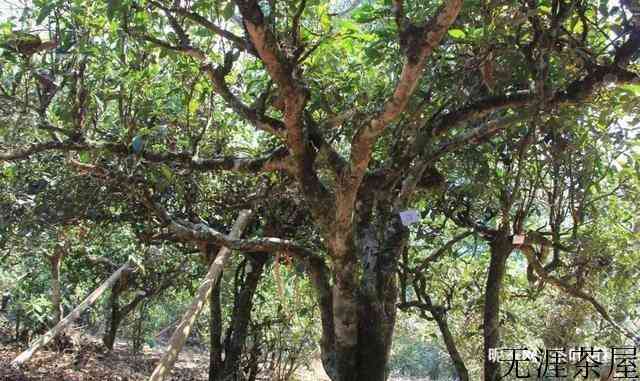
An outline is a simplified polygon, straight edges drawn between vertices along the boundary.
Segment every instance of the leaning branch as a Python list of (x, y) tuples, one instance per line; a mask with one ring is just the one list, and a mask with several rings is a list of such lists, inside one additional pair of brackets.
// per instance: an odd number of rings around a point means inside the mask
[(292, 153), (296, 167), (295, 177), (305, 186), (314, 187), (319, 184), (311, 173), (315, 171), (312, 164), (312, 157), (308, 145), (308, 137), (303, 128), (303, 117), (304, 109), (308, 100), (308, 92), (302, 82), (294, 78), (295, 62), (294, 57), (287, 57), (279, 46), (277, 39), (270, 27), (267, 23), (257, 0), (236, 0), (239, 9), (249, 36), (258, 53), (259, 57), (273, 81), (278, 85), (280, 94), (284, 101), (284, 111), (283, 120), (287, 132), (286, 137), (288, 146)]
[[(433, 136), (449, 131), (461, 124), (487, 116), (493, 112), (510, 108), (531, 105), (536, 99), (531, 93), (523, 92), (504, 96), (494, 97), (471, 104), (440, 118), (429, 130), (424, 132), (416, 138), (413, 146), (408, 148), (408, 154), (416, 160), (410, 174), (405, 177), (402, 194), (398, 199), (397, 203), (401, 203), (412, 192), (426, 167), (446, 154), (476, 141), (484, 140), (496, 134), (517, 120), (517, 116), (508, 116), (492, 120), (479, 127), (462, 134), (442, 143), (433, 151), (425, 150), (426, 145), (430, 142)], [(608, 83), (614, 83), (620, 85), (640, 82), (640, 75), (617, 66), (598, 66), (588, 75), (571, 83), (565, 90), (556, 93), (548, 104), (553, 107), (583, 101), (594, 94), (598, 88)], [(394, 176), (405, 173), (405, 169), (394, 172)], [(411, 164), (414, 160), (406, 160), (407, 165)], [(624, 57), (619, 54), (615, 57)]]
[[(543, 280), (551, 284), (560, 290), (580, 299), (584, 300), (590, 303), (603, 319), (607, 321), (615, 329), (634, 341), (636, 343), (640, 342), (640, 336), (619, 324), (612, 318), (607, 310), (594, 296), (590, 295), (581, 289), (551, 275), (544, 269), (544, 267), (539, 260), (534, 254), (533, 250), (521, 250), (527, 259), (528, 263), (532, 266), (536, 274)], [(525, 244), (530, 244), (525, 239)]]
[[(450, 26), (455, 21), (462, 6), (463, 0), (450, 0), (443, 5), (435, 16), (425, 26), (421, 27), (410, 25), (402, 30), (400, 35), (401, 45), (406, 54), (406, 60), (392, 96), (385, 104), (382, 111), (356, 132), (352, 141), (352, 148), (350, 164), (352, 173), (361, 180), (369, 162), (373, 146), (386, 127), (397, 118), (406, 108), (411, 97), (416, 89), (423, 72), (427, 59), (440, 43)], [(360, 180), (356, 182), (355, 186), (359, 186)], [(394, 7), (399, 8), (398, 3)]]
[(187, 44), (175, 45), (138, 31), (129, 31), (133, 36), (163, 49), (177, 52), (191, 57), (201, 64), (202, 69), (206, 74), (213, 84), (214, 91), (223, 98), (230, 108), (238, 115), (258, 129), (277, 136), (282, 136), (283, 128), (283, 123), (280, 121), (267, 116), (248, 106), (232, 93), (224, 77), (230, 72), (233, 62), (231, 54), (225, 55), (225, 61), (223, 65), (219, 67), (214, 67), (207, 56), (202, 50)]
[(33, 144), (13, 150), (7, 150), (0, 154), (0, 162), (5, 161), (14, 161), (27, 159), (35, 154), (47, 151), (61, 151), (65, 152), (72, 151), (84, 150), (87, 148), (83, 145), (72, 141), (65, 141), (63, 142), (57, 141), (48, 142)]
[[(549, 105), (557, 107), (565, 103), (571, 103), (582, 101), (592, 95), (598, 87), (608, 83), (614, 83), (619, 85), (640, 82), (640, 75), (625, 69), (631, 55), (640, 49), (640, 37), (636, 32), (627, 42), (620, 47), (614, 55), (615, 64), (607, 66), (595, 66), (586, 76), (576, 79), (568, 85), (565, 90), (557, 92), (549, 101)], [(430, 137), (442, 134), (470, 121), (477, 120), (488, 115), (493, 112), (509, 108), (524, 107), (533, 104), (537, 99), (536, 95), (529, 91), (519, 91), (513, 93), (489, 97), (462, 107), (456, 110), (429, 120), (424, 127), (428, 127), (425, 132), (416, 139), (416, 150), (420, 150)]]
[(49, 343), (54, 338), (70, 326), (74, 321), (78, 319), (84, 310), (96, 302), (98, 298), (120, 278), (124, 272), (130, 271), (129, 265), (125, 264), (116, 271), (103, 283), (97, 288), (80, 304), (70, 313), (50, 330), (32, 343), (28, 349), (23, 352), (10, 363), (14, 367), (20, 366), (29, 360), (35, 352)]
[(440, 143), (434, 150), (422, 152), (418, 160), (402, 182), (401, 192), (395, 202), (399, 206), (403, 204), (410, 197), (426, 170), (438, 160), (447, 154), (463, 147), (469, 144), (479, 143), (497, 134), (504, 129), (510, 127), (519, 120), (519, 115), (510, 115), (502, 118), (491, 120), (481, 125), (466, 132), (460, 134), (447, 141)]
[(405, 63), (392, 96), (384, 105), (382, 111), (357, 130), (352, 140), (348, 172), (341, 185), (343, 192), (339, 193), (338, 208), (338, 223), (348, 231), (357, 193), (370, 162), (374, 145), (379, 137), (390, 123), (397, 119), (406, 108), (422, 76), (427, 59), (440, 43), (450, 26), (455, 20), (462, 7), (463, 0), (449, 0), (442, 6), (434, 17), (424, 26), (420, 27), (413, 25), (403, 18), (401, 4), (398, 0), (394, 5), (397, 18), (402, 26), (400, 33), (400, 44), (406, 55)]
[(437, 261), (449, 251), (455, 244), (469, 236), (475, 232), (472, 230), (457, 235), (436, 251), (424, 259), (419, 266), (417, 266), (414, 272), (421, 273), (427, 269), (431, 264)]
[[(215, 259), (210, 266), (209, 270), (197, 292), (196, 296), (188, 309), (174, 331), (169, 342), (169, 345), (149, 379), (149, 381), (160, 381), (166, 378), (170, 373), (180, 352), (183, 347), (198, 316), (209, 296), (213, 287), (220, 279), (224, 267), (231, 255), (231, 250), (227, 247), (222, 247), (217, 254)], [(238, 239), (248, 224), (252, 215), (251, 210), (242, 210), (239, 215), (234, 224), (229, 235), (230, 239)]]
[[(283, 147), (259, 158), (225, 157), (202, 159), (187, 151), (179, 152), (166, 152), (162, 153), (145, 150), (139, 154), (147, 163), (174, 163), (197, 171), (212, 171), (223, 170), (237, 172), (258, 173), (282, 170), (287, 171), (288, 151)], [(131, 149), (127, 145), (116, 143), (92, 143), (67, 140), (68, 141), (53, 141), (35, 144), (0, 154), (0, 161), (10, 161), (25, 160), (36, 154), (48, 151), (73, 152), (96, 151), (106, 151), (123, 157), (131, 154)]]
[(213, 84), (216, 93), (222, 97), (233, 111), (241, 117), (256, 127), (257, 129), (265, 131), (277, 136), (283, 137), (284, 125), (281, 121), (265, 115), (257, 110), (246, 105), (236, 96), (232, 93), (225, 79), (225, 77), (231, 69), (230, 67), (215, 68), (210, 64), (204, 64), (202, 69)]
[(270, 76), (284, 92), (287, 96), (292, 95), (300, 91), (297, 87), (292, 77), (293, 67), (279, 48), (276, 38), (266, 22), (257, 0), (235, 0), (239, 9), (249, 36), (257, 52), (259, 57), (264, 64)]
[(246, 40), (240, 36), (220, 27), (201, 15), (186, 8), (178, 7), (167, 7), (156, 1), (150, 1), (150, 4), (167, 12), (182, 16), (203, 27), (212, 33), (229, 41), (233, 44), (235, 48), (253, 55), (257, 54), (250, 41)]
[(179, 221), (171, 218), (168, 227), (169, 231), (173, 233), (177, 239), (192, 242), (196, 241), (203, 242), (208, 242), (228, 247), (237, 250), (247, 252), (286, 252), (303, 259), (317, 257), (312, 252), (303, 246), (293, 241), (279, 238), (271, 237), (240, 239), (230, 237), (218, 231), (203, 223), (196, 224), (186, 221)]

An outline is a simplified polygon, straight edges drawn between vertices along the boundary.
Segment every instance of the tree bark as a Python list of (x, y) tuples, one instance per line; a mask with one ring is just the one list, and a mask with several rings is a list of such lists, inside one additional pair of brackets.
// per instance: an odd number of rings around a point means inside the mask
[(64, 248), (59, 245), (54, 249), (54, 253), (49, 258), (51, 269), (51, 274), (52, 278), (51, 285), (51, 297), (54, 320), (54, 324), (58, 323), (64, 314), (63, 310), (60, 279), (60, 275), (62, 260), (64, 256)]
[(108, 327), (103, 337), (103, 344), (108, 350), (112, 350), (116, 339), (118, 329), (122, 320), (123, 320), (127, 313), (122, 310), (120, 304), (120, 296), (128, 287), (128, 277), (125, 276), (120, 278), (111, 288), (111, 291), (109, 299), (109, 303), (110, 313), (108, 321)]
[(210, 296), (209, 309), (210, 307), (210, 319), (209, 323), (210, 327), (210, 349), (209, 372), (208, 381), (216, 381), (221, 373), (223, 368), (222, 355), (223, 348), (221, 343), (222, 329), (222, 319), (220, 299), (220, 279), (218, 279), (214, 286)]
[(500, 339), (499, 333), (500, 297), (500, 293), (503, 285), (506, 268), (507, 259), (513, 248), (510, 237), (503, 234), (501, 234), (490, 242), (490, 253), (491, 257), (485, 292), (483, 334), (484, 332), (484, 381), (498, 381), (500, 378), (500, 368), (498, 362), (489, 361), (489, 350), (498, 347)]
[[(168, 376), (177, 358), (189, 335), (191, 329), (209, 296), (214, 284), (220, 279), (223, 269), (231, 254), (231, 250), (223, 246), (219, 251), (215, 259), (212, 263), (206, 276), (189, 308), (176, 328), (169, 342), (169, 346), (163, 355), (150, 377), (148, 381), (160, 381)], [(237, 218), (231, 231), (229, 237), (235, 239), (239, 238), (250, 219), (252, 213), (248, 210), (242, 210)]]
[(358, 236), (358, 243), (363, 269), (363, 275), (360, 286), (360, 303), (358, 344), (359, 348), (357, 365), (359, 379), (385, 381), (388, 377), (388, 364), (396, 318), (398, 294), (398, 282), (396, 272), (398, 262), (408, 242), (408, 230), (400, 222), (398, 218), (377, 211), (382, 214), (383, 221), (361, 230)]
[(253, 305), (253, 298), (263, 272), (266, 261), (266, 256), (258, 254), (255, 258), (250, 260), (251, 268), (246, 275), (244, 282), (238, 295), (234, 303), (233, 319), (231, 323), (229, 339), (225, 341), (225, 353), (223, 379), (241, 379), (238, 373), (240, 366), (241, 355), (243, 350), (248, 332), (248, 327), (251, 317), (251, 312)]
[(7, 308), (8, 307), (11, 296), (12, 295), (8, 292), (6, 292), (1, 294), (0, 295), (0, 312), (4, 312)]
[(131, 301), (123, 306), (120, 305), (120, 296), (129, 289), (131, 280), (126, 277), (122, 277), (119, 282), (113, 285), (109, 303), (111, 312), (108, 321), (108, 327), (103, 338), (103, 343), (107, 349), (112, 350), (117, 336), (117, 332), (122, 322), (130, 313), (134, 311), (141, 302), (153, 296), (161, 293), (174, 284), (174, 280), (171, 274), (167, 274), (157, 285), (149, 285), (149, 280), (142, 282), (147, 284), (147, 290), (139, 290)]
[(331, 315), (322, 310), (323, 330), (323, 340), (321, 344), (323, 364), (328, 375), (334, 381), (385, 381), (388, 377), (388, 363), (395, 323), (398, 293), (396, 270), (398, 261), (408, 240), (408, 231), (400, 222), (398, 217), (381, 212), (378, 220), (370, 222), (364, 219), (356, 229), (356, 238), (353, 243), (333, 244), (334, 248), (345, 248), (349, 251), (345, 253), (331, 253), (334, 260), (334, 283), (329, 297), (319, 285), (325, 284), (317, 274), (312, 276), (316, 288), (321, 309), (326, 310), (329, 303), (331, 307)]
[(335, 381), (357, 380), (356, 359), (357, 342), (358, 338), (358, 325), (359, 317), (357, 303), (357, 285), (355, 281), (355, 263), (345, 260), (335, 261), (335, 267), (340, 270), (335, 272), (334, 285), (332, 288), (332, 297), (333, 303), (332, 307), (335, 341), (332, 349), (335, 353), (335, 370), (326, 373)]
[(32, 343), (30, 347), (14, 359), (10, 364), (15, 367), (27, 362), (37, 350), (46, 345), (56, 336), (70, 326), (80, 315), (84, 310), (90, 306), (110, 287), (119, 279), (124, 272), (129, 270), (128, 263), (122, 266), (115, 272), (102, 284), (97, 288), (78, 306), (47, 333), (39, 337), (36, 341)]
[(433, 316), (443, 337), (444, 342), (457, 374), (459, 381), (469, 381), (469, 374), (463, 359), (457, 348), (454, 338), (449, 328), (445, 313), (438, 314), (434, 314)]
[(113, 286), (111, 292), (109, 305), (110, 307), (110, 314), (108, 324), (108, 328), (103, 337), (103, 343), (106, 348), (110, 351), (112, 350), (114, 345), (117, 332), (119, 326), (122, 318), (120, 311), (119, 300), (119, 295), (120, 293), (117, 286)]

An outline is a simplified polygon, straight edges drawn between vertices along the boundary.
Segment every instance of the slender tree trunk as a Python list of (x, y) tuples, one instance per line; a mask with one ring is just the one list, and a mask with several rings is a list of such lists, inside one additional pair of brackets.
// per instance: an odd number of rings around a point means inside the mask
[(15, 332), (14, 338), (17, 342), (20, 338), (20, 329), (22, 312), (21, 308), (18, 308), (16, 312)]
[(496, 381), (500, 379), (500, 368), (498, 362), (489, 361), (489, 350), (498, 347), (500, 340), (499, 332), (500, 298), (500, 293), (503, 285), (506, 268), (507, 259), (513, 248), (510, 237), (502, 235), (495, 238), (490, 244), (490, 251), (491, 257), (485, 292), (484, 313), (484, 323), (483, 327), (484, 337), (484, 381)]
[(218, 279), (214, 286), (210, 296), (209, 309), (210, 307), (210, 351), (209, 372), (208, 381), (217, 381), (223, 370), (221, 337), (222, 335), (222, 320), (220, 294), (221, 279)]
[(52, 278), (51, 285), (51, 297), (54, 320), (54, 324), (58, 323), (64, 314), (63, 310), (60, 279), (60, 275), (62, 260), (64, 256), (64, 251), (63, 247), (58, 245), (54, 250), (54, 253), (49, 257), (51, 268), (51, 274)]
[(83, 311), (90, 306), (110, 287), (117, 282), (124, 272), (130, 270), (126, 263), (115, 272), (103, 283), (97, 288), (78, 306), (55, 326), (53, 328), (33, 342), (30, 347), (14, 359), (11, 364), (13, 366), (18, 366), (29, 360), (34, 353), (42, 347), (46, 345), (56, 336), (67, 328), (77, 319), (78, 319)]
[(444, 342), (457, 374), (459, 381), (469, 381), (469, 374), (463, 359), (457, 348), (454, 338), (449, 328), (446, 316), (444, 312), (433, 315), (436, 322), (443, 337)]
[(119, 312), (111, 311), (113, 312), (110, 318), (109, 322), (109, 326), (108, 330), (103, 337), (103, 344), (109, 351), (113, 350), (118, 329), (122, 320)]
[(266, 261), (266, 257), (259, 254), (249, 261), (251, 268), (247, 273), (240, 291), (234, 303), (233, 319), (231, 323), (229, 339), (225, 341), (225, 349), (224, 370), (223, 379), (241, 379), (239, 372), (241, 356), (246, 340), (253, 304), (253, 298), (263, 272)]
[(7, 308), (9, 304), (11, 298), (11, 294), (9, 292), (5, 292), (1, 294), (0, 295), (0, 300), (1, 298), (0, 305), (0, 312), (3, 312), (8, 309)]
[(110, 315), (108, 321), (108, 326), (103, 337), (103, 343), (108, 350), (112, 350), (117, 336), (117, 332), (122, 322), (130, 313), (134, 311), (139, 304), (153, 296), (161, 293), (173, 284), (171, 277), (166, 277), (158, 286), (137, 293), (133, 300), (123, 306), (120, 305), (120, 297), (122, 293), (128, 290), (131, 283), (127, 277), (123, 277), (112, 287), (109, 306), (110, 308)]
[[(221, 248), (212, 264), (191, 305), (176, 328), (169, 342), (169, 346), (150, 377), (148, 381), (160, 381), (168, 376), (174, 364), (190, 333), (191, 329), (209, 296), (214, 284), (220, 279), (223, 268), (231, 254), (231, 250), (225, 247)], [(242, 210), (237, 218), (229, 235), (232, 238), (239, 238), (250, 219), (251, 215), (251, 211), (247, 210)]]
[(110, 352), (113, 348), (118, 328), (123, 317), (121, 313), (120, 308), (119, 297), (121, 292), (121, 288), (116, 283), (112, 288), (109, 303), (110, 313), (108, 321), (108, 327), (103, 337), (103, 344)]

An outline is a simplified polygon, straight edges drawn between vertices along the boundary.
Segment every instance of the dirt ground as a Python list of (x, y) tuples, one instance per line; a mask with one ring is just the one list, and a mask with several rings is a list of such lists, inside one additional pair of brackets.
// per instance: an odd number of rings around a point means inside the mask
[[(125, 346), (118, 344), (112, 352), (107, 352), (97, 343), (87, 339), (79, 347), (62, 352), (43, 350), (35, 354), (33, 358), (19, 370), (13, 369), (9, 366), (10, 361), (24, 348), (14, 344), (0, 344), (0, 380), (5, 381), (59, 381), (129, 381), (146, 380), (160, 357), (160, 351), (151, 351), (147, 348), (141, 354), (133, 356)], [(194, 354), (188, 348), (182, 353), (170, 380), (198, 380), (207, 380), (208, 359), (201, 354)]]
[[(88, 341), (76, 350), (61, 353), (49, 350), (43, 350), (35, 354), (33, 358), (20, 370), (12, 369), (9, 364), (24, 348), (14, 344), (0, 344), (0, 381), (138, 381), (147, 380), (160, 357), (160, 350), (151, 350), (147, 347), (140, 356), (132, 356), (128, 348), (122, 344), (117, 344), (113, 351), (107, 354), (97, 342)], [(187, 348), (181, 354), (169, 381), (206, 381), (208, 373), (208, 354)], [(315, 360), (309, 369), (301, 369), (296, 376), (298, 381), (330, 381), (323, 369), (320, 360)], [(391, 381), (409, 381), (401, 378), (392, 378)]]
[[(117, 342), (113, 351), (109, 352), (103, 348), (98, 338), (85, 334), (74, 335), (74, 345), (60, 352), (54, 348), (47, 348), (39, 351), (25, 364), (19, 369), (13, 369), (9, 364), (25, 347), (9, 341), (9, 333), (0, 326), (0, 381), (138, 381), (147, 380), (164, 350), (164, 345), (153, 348), (145, 347), (140, 355), (132, 355), (127, 343)], [(169, 380), (174, 381), (206, 381), (208, 377), (208, 352), (188, 347), (182, 351)], [(296, 379), (300, 381), (330, 381), (323, 369), (318, 355), (309, 368), (298, 370)], [(399, 378), (392, 381), (405, 381)]]

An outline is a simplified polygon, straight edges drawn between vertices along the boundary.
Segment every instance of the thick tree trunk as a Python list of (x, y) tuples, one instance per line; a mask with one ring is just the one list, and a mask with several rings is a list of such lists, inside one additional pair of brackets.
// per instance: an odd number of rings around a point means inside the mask
[(409, 230), (401, 223), (397, 213), (388, 214), (383, 210), (378, 210), (380, 217), (378, 223), (371, 226), (364, 225), (359, 231), (358, 240), (358, 246), (362, 255), (361, 260), (364, 267), (360, 293), (364, 299), (361, 304), (360, 315), (358, 373), (361, 380), (386, 380), (389, 374), (388, 367), (389, 358), (395, 325), (398, 297), (398, 288), (397, 269), (398, 263), (408, 244)]
[(337, 368), (336, 352), (334, 351), (335, 337), (333, 318), (333, 296), (329, 278), (328, 269), (323, 260), (312, 260), (309, 264), (308, 272), (315, 291), (320, 310), (321, 324), (322, 324), (320, 345), (321, 353), (321, 358), (324, 369), (331, 379), (335, 379), (338, 376), (334, 373)]
[[(385, 381), (388, 376), (388, 363), (395, 323), (398, 293), (396, 270), (397, 264), (407, 242), (408, 230), (400, 224), (398, 216), (383, 215), (377, 224), (362, 223), (357, 229), (357, 238), (353, 245), (342, 245), (352, 252), (334, 254), (334, 285), (331, 289), (330, 297), (321, 291), (327, 287), (318, 287), (318, 283), (322, 283), (319, 276), (312, 274), (321, 307), (326, 310), (330, 304), (332, 315), (322, 312), (323, 324), (322, 358), (326, 372), (333, 381)], [(323, 332), (331, 328), (332, 332)]]
[[(212, 264), (191, 305), (176, 328), (169, 342), (169, 346), (150, 377), (148, 381), (160, 381), (169, 375), (174, 364), (190, 333), (191, 329), (209, 296), (214, 284), (220, 279), (223, 269), (231, 254), (231, 250), (225, 247), (221, 248)], [(231, 231), (228, 237), (236, 239), (240, 237), (244, 229), (247, 225), (251, 216), (251, 211), (247, 210), (242, 210), (237, 218)]]
[(495, 238), (490, 244), (490, 251), (491, 257), (485, 292), (484, 313), (484, 323), (483, 327), (484, 337), (484, 381), (496, 381), (500, 379), (500, 368), (498, 362), (489, 361), (489, 350), (498, 347), (500, 339), (499, 332), (500, 298), (500, 294), (504, 280), (507, 260), (513, 248), (510, 237), (502, 235)]
[(115, 272), (102, 284), (96, 289), (79, 305), (68, 315), (58, 323), (58, 324), (45, 334), (39, 337), (36, 341), (32, 343), (30, 347), (14, 359), (11, 364), (13, 366), (18, 366), (28, 361), (35, 352), (47, 344), (56, 336), (70, 326), (80, 315), (84, 310), (90, 306), (110, 287), (115, 284), (124, 272), (129, 270), (129, 266), (125, 264)]
[(335, 267), (340, 270), (335, 273), (334, 285), (332, 288), (332, 298), (333, 328), (335, 340), (332, 350), (335, 354), (333, 358), (335, 362), (335, 368), (327, 371), (328, 375), (335, 381), (357, 380), (356, 352), (357, 348), (359, 314), (357, 306), (357, 285), (355, 279), (355, 264), (351, 261), (335, 261)]

